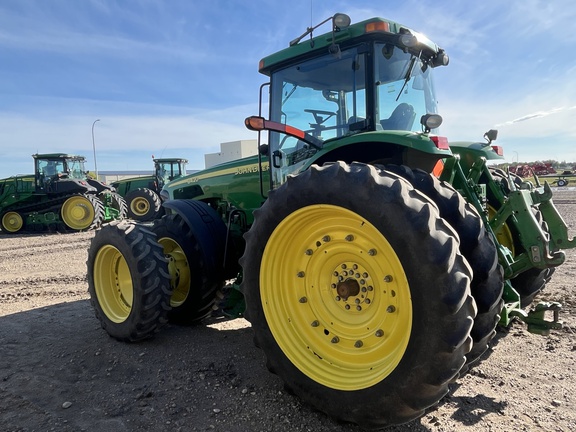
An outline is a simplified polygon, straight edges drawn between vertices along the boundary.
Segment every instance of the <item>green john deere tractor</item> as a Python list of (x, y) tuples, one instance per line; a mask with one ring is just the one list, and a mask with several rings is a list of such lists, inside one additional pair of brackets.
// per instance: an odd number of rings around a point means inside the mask
[(488, 131), (483, 142), (452, 142), (437, 133), (441, 122), (431, 79), (435, 68), (449, 64), (447, 54), (428, 38), (396, 22), (375, 18), (351, 25), (348, 16), (337, 14), (329, 19), (333, 31), (313, 38), (311, 27), (285, 49), (260, 60), (260, 72), (271, 78), (260, 90), (260, 107), (269, 106), (267, 119), (260, 115), (245, 119), (247, 128), (258, 132), (260, 154), (204, 170), (168, 183), (161, 192), (166, 215), (149, 226), (130, 221), (111, 222), (97, 232), (90, 247), (87, 267), (90, 298), (101, 325), (114, 339), (135, 342), (155, 334), (166, 322), (191, 323), (210, 315), (225, 287), (232, 287), (223, 311), (239, 311), (251, 323), (257, 345), (265, 352), (268, 366), (296, 396), (336, 419), (374, 428), (407, 422), (422, 415), (448, 392), (448, 385), (477, 362), (495, 335), (496, 326), (518, 318), (527, 322), (529, 330), (544, 334), (560, 326), (557, 303), (539, 304), (534, 313), (524, 311), (566, 257), (560, 249), (576, 246), (553, 203), (549, 184), (525, 182), (488, 164), (502, 158), (502, 149), (493, 144), (497, 131)]
[(128, 217), (140, 221), (150, 221), (162, 216), (163, 210), (159, 194), (164, 185), (173, 180), (186, 175), (186, 166), (188, 160), (181, 158), (158, 158), (154, 160), (154, 174), (149, 176), (145, 176), (119, 180), (110, 184), (126, 200), (128, 208)]
[(29, 231), (81, 231), (97, 227), (105, 222), (126, 217), (126, 204), (123, 198), (115, 192), (113, 188), (87, 176), (84, 166), (85, 157), (59, 153), (33, 155), (35, 166), (35, 174), (29, 175), (15, 176), (0, 180), (0, 225), (2, 232), (11, 234)]

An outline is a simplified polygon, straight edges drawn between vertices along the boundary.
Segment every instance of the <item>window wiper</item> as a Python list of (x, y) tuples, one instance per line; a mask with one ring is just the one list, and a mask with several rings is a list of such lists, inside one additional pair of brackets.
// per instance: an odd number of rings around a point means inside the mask
[(412, 71), (417, 58), (420, 56), (416, 57), (415, 55), (412, 55), (409, 66), (404, 79), (404, 82), (401, 89), (398, 94), (395, 101), (397, 102), (403, 91), (405, 87), (409, 81), (412, 75)]
[(297, 89), (297, 85), (295, 84), (294, 83), (292, 88), (285, 97), (282, 102), (282, 104), (283, 106), (286, 102), (292, 95), (296, 90)]

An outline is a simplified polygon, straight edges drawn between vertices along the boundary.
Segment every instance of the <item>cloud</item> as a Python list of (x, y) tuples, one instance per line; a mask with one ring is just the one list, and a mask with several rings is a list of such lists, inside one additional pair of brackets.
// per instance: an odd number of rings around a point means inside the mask
[(497, 127), (501, 126), (510, 125), (516, 123), (527, 121), (532, 119), (545, 117), (551, 115), (564, 111), (572, 110), (576, 108), (576, 106), (571, 107), (565, 107), (555, 108), (548, 111), (540, 111), (536, 113), (526, 115), (516, 119), (497, 124)]
[[(201, 109), (185, 109), (177, 107), (154, 105), (122, 104), (103, 102), (87, 106), (81, 101), (54, 101), (52, 110), (44, 109), (27, 113), (11, 113), (5, 112), (0, 115), (0, 178), (32, 171), (32, 154), (59, 152), (84, 155), (89, 161), (93, 160), (92, 124), (97, 119), (101, 120), (94, 125), (94, 142), (97, 153), (99, 170), (123, 169), (148, 169), (151, 154), (186, 157), (190, 160), (190, 168), (198, 169), (204, 166), (203, 154), (219, 151), (220, 143), (231, 141), (256, 138), (256, 133), (246, 130), (243, 118), (257, 113), (257, 104), (233, 106), (215, 110)], [(79, 105), (75, 113), (74, 102)]]

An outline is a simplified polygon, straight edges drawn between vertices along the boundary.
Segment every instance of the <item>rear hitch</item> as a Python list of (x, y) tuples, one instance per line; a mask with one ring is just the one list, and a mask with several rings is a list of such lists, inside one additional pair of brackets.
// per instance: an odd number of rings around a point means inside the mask
[[(551, 330), (562, 330), (563, 322), (559, 320), (559, 312), (563, 306), (557, 302), (540, 302), (533, 309), (528, 312), (521, 309), (514, 309), (509, 312), (509, 317), (516, 317), (518, 318), (527, 324), (527, 328), (530, 333), (538, 334), (544, 336), (548, 336)], [(548, 311), (553, 311), (553, 316), (552, 320), (546, 320), (545, 316)]]

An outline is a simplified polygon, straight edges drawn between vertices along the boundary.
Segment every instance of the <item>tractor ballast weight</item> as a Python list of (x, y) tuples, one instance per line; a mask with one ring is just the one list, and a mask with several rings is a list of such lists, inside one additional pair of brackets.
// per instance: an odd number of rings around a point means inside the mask
[[(452, 142), (437, 134), (441, 122), (431, 79), (432, 69), (449, 64), (446, 53), (423, 35), (392, 21), (376, 18), (351, 25), (348, 16), (337, 14), (323, 22), (331, 22), (332, 32), (313, 38), (311, 27), (286, 49), (260, 60), (260, 72), (271, 78), (260, 90), (260, 115), (246, 118), (246, 127), (258, 132), (258, 155), (216, 166), (168, 183), (161, 192), (167, 214), (149, 226), (126, 220), (107, 225), (96, 233), (87, 261), (90, 298), (103, 328), (120, 341), (137, 341), (151, 336), (169, 320), (190, 324), (210, 315), (210, 304), (226, 312), (244, 310), (243, 316), (251, 322), (257, 345), (264, 350), (268, 365), (294, 394), (336, 419), (369, 428), (405, 423), (422, 415), (448, 392), (448, 385), (474, 365), (489, 346), (497, 325), (518, 317), (529, 323), (529, 329), (543, 333), (558, 326), (558, 304), (542, 305), (532, 315), (524, 311), (564, 259), (561, 249), (575, 245), (551, 200), (550, 187), (524, 182), (511, 174), (491, 168), (487, 161), (501, 158), (501, 149), (492, 145), (496, 132), (486, 133), (487, 142)], [(233, 289), (223, 290), (226, 279), (235, 277)], [(224, 295), (237, 301), (236, 307), (220, 301)], [(544, 320), (546, 310), (554, 311), (554, 322)], [(130, 291), (131, 305), (122, 293)], [(270, 113), (261, 115), (267, 102)]]
[(24, 232), (51, 231), (80, 231), (95, 228), (104, 222), (126, 217), (126, 204), (113, 188), (87, 176), (84, 166), (85, 157), (60, 153), (33, 155), (35, 167), (35, 174), (31, 175), (15, 176), (0, 180), (0, 228), (2, 232), (11, 234)]
[(163, 214), (159, 193), (165, 184), (186, 175), (186, 166), (189, 160), (181, 158), (154, 158), (154, 173), (151, 175), (118, 180), (110, 184), (126, 200), (128, 209), (128, 217), (140, 221), (149, 221), (161, 217)]

